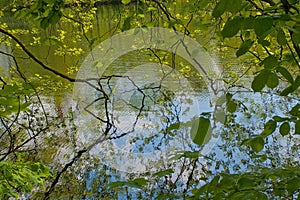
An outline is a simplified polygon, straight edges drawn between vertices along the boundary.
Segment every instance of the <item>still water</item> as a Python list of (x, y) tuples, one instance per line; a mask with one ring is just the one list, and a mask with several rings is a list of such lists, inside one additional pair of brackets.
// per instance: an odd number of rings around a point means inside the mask
[[(63, 165), (69, 161), (78, 149), (89, 148), (89, 157), (98, 163), (85, 162), (83, 173), (78, 179), (85, 183), (85, 191), (93, 191), (92, 186), (97, 184), (98, 192), (102, 191), (98, 181), (103, 177), (103, 171), (98, 168), (106, 166), (109, 182), (128, 179), (128, 174), (142, 174), (148, 172), (152, 173), (173, 167), (174, 173), (172, 180), (176, 181), (176, 176), (182, 173), (180, 170), (182, 166), (178, 159), (186, 152), (197, 151), (203, 161), (203, 165), (209, 169), (214, 169), (213, 174), (223, 170), (233, 173), (239, 171), (246, 171), (249, 164), (245, 164), (243, 160), (250, 160), (249, 155), (235, 146), (241, 139), (262, 132), (263, 124), (274, 115), (282, 115), (298, 101), (269, 94), (254, 94), (246, 89), (237, 89), (232, 91), (235, 97), (248, 111), (239, 110), (235, 113), (236, 121), (246, 129), (233, 129), (236, 127), (224, 127), (219, 116), (223, 108), (216, 108), (217, 99), (224, 94), (225, 85), (219, 86), (220, 93), (214, 92), (215, 86), (209, 82), (204, 72), (213, 69), (214, 74), (207, 73), (215, 79), (221, 78), (222, 64), (217, 57), (211, 56), (213, 62), (207, 62), (209, 54), (193, 52), (200, 57), (201, 66), (207, 65), (204, 71), (189, 62), (188, 57), (171, 54), (180, 52), (167, 49), (163, 49), (169, 53), (150, 50), (147, 46), (139, 49), (132, 39), (124, 39), (124, 35), (112, 40), (110, 36), (118, 34), (110, 31), (115, 24), (114, 20), (117, 9), (113, 5), (99, 8), (94, 29), (88, 32), (88, 37), (97, 39), (98, 35), (103, 35), (91, 49), (87, 43), (74, 40), (67, 32), (73, 32), (71, 28), (65, 27), (66, 32), (59, 32), (60, 39), (71, 43), (76, 47), (66, 52), (56, 46), (41, 46), (30, 40), (35, 34), (21, 38), (24, 42), (32, 43), (30, 49), (46, 63), (63, 73), (79, 79), (86, 78), (90, 79), (89, 84), (79, 83), (65, 87), (69, 83), (50, 74), (28, 59), (21, 59), (22, 71), (26, 76), (38, 78), (47, 75), (61, 83), (61, 90), (51, 91), (42, 97), (50, 115), (67, 117), (71, 111), (77, 131), (72, 132), (75, 145), (66, 142), (59, 147), (49, 161)], [(276, 162), (280, 165), (287, 152), (292, 161), (299, 162), (300, 152), (293, 153), (289, 148), (298, 140), (289, 141), (278, 134), (268, 140), (268, 146), (275, 146), (279, 149)], [(195, 144), (193, 136), (198, 133), (200, 116), (210, 120), (212, 131), (207, 135), (203, 136), (203, 140), (200, 145)], [(6, 56), (1, 56), (0, 61), (3, 73), (7, 73), (11, 62)], [(6, 19), (7, 23), (21, 29), (27, 26), (23, 23), (16, 23), (13, 19)], [(209, 162), (203, 158), (208, 155), (212, 155), (226, 164), (221, 165), (215, 160)], [(240, 82), (249, 88), (249, 76)], [(22, 57), (22, 53), (15, 49), (14, 55)], [(11, 51), (6, 46), (2, 45), (1, 51)], [(235, 65), (229, 70), (239, 73)], [(187, 181), (187, 176), (181, 176), (181, 182)], [(271, 161), (267, 159), (263, 165), (271, 165)], [(46, 30), (44, 35), (51, 34), (51, 30)], [(105, 136), (103, 134), (109, 125), (109, 130)], [(166, 57), (163, 61), (156, 58), (158, 57)], [(108, 169), (113, 169), (118, 172), (113, 173)], [(166, 42), (172, 37), (163, 38)], [(171, 46), (176, 43), (172, 42), (166, 46)], [(199, 173), (204, 171), (199, 168)], [(111, 55), (106, 53), (112, 51)], [(132, 46), (127, 45), (133, 42)], [(69, 71), (74, 68), (74, 72)]]

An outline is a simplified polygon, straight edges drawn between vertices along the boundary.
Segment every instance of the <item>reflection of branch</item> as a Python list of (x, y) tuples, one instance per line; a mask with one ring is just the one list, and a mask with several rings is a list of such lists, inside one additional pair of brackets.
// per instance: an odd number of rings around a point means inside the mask
[(44, 198), (46, 200), (50, 199), (50, 194), (54, 189), (60, 178), (63, 174), (64, 173), (78, 160), (82, 157), (82, 155), (88, 152), (95, 146), (105, 141), (106, 140), (105, 135), (107, 135), (109, 132), (111, 128), (112, 127), (107, 127), (103, 135), (99, 137), (96, 141), (86, 148), (79, 151), (77, 153), (70, 162), (69, 162), (64, 166), (62, 170), (57, 173), (55, 178), (47, 192), (45, 193)]
[(32, 89), (33, 89), (38, 100), (40, 104), (44, 114), (47, 125), (48, 123), (48, 119), (44, 106), (36, 89), (30, 82), (28, 82), (27, 78), (25, 76), (21, 71), (15, 56), (14, 56), (11, 54), (4, 52), (0, 51), (0, 53), (10, 57), (13, 59), (16, 66), (16, 69), (19, 74), (24, 81), (25, 82), (30, 85)]
[[(171, 19), (176, 20), (177, 20), (176, 18), (172, 16), (172, 15), (168, 10), (165, 5), (161, 3), (156, 0), (150, 0), (155, 3), (156, 3), (156, 4), (163, 12), (166, 16), (169, 22), (171, 22)], [(190, 32), (184, 24), (181, 24), (184, 28), (186, 34), (189, 35), (190, 33)], [(175, 32), (176, 30), (176, 29), (174, 25), (172, 27)]]
[(183, 191), (184, 194), (188, 191), (190, 184), (193, 178), (193, 174), (197, 166), (198, 158), (194, 160), (193, 159), (192, 165), (192, 169), (188, 177), (187, 184), (186, 182), (186, 187)]

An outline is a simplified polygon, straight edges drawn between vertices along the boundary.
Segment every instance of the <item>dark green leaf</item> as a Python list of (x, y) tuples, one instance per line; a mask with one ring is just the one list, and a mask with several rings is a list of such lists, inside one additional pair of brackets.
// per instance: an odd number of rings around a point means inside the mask
[(284, 136), (289, 134), (290, 132), (290, 126), (288, 122), (283, 122), (285, 123), (282, 123), (279, 130), (281, 135)]
[(261, 62), (260, 63), (261, 67), (262, 65), (266, 68), (271, 69), (277, 67), (279, 65), (276, 57), (272, 55), (270, 55)]
[(279, 82), (278, 76), (274, 73), (271, 72), (268, 77), (267, 85), (268, 87), (273, 89), (274, 88), (278, 86)]
[(238, 185), (239, 190), (245, 190), (253, 188), (255, 186), (255, 182), (254, 180), (247, 177), (241, 177), (238, 181), (237, 185)]
[(46, 29), (49, 25), (49, 21), (48, 17), (46, 17), (42, 19), (40, 23), (40, 27), (44, 29)]
[(242, 0), (226, 0), (226, 11), (228, 11), (232, 13), (233, 14), (234, 14), (240, 11), (242, 7), (242, 2), (243, 4)]
[(285, 118), (277, 116), (274, 116), (273, 119), (274, 120), (277, 122), (282, 122), (288, 120), (289, 120), (289, 118)]
[(300, 116), (300, 104), (298, 104), (294, 106), (289, 112), (292, 116)]
[(278, 66), (280, 67), (276, 67), (276, 71), (277, 71), (286, 79), (291, 83), (295, 82), (294, 81), (293, 77), (292, 76), (289, 71), (285, 68)]
[(254, 29), (255, 25), (256, 18), (252, 17), (246, 17), (248, 18), (244, 18), (241, 26), (241, 29), (245, 30), (250, 29)]
[(293, 134), (298, 134), (299, 136), (300, 132), (300, 120), (297, 120), (295, 123), (295, 133)]
[(295, 44), (300, 44), (300, 27), (299, 27), (295, 30), (297, 31), (294, 31), (292, 35), (292, 39)]
[(300, 189), (300, 177), (296, 177), (292, 179), (287, 182), (287, 187), (286, 187), (289, 194), (290, 195), (294, 194), (296, 191)]
[(238, 57), (248, 52), (250, 48), (251, 48), (254, 42), (253, 40), (249, 39), (248, 39), (244, 42), (243, 42), (236, 53), (237, 58)]
[(212, 11), (212, 15), (214, 18), (218, 18), (225, 12), (226, 6), (226, 0), (222, 0), (218, 2), (214, 8), (213, 13)]
[(167, 129), (167, 131), (176, 130), (178, 130), (180, 128), (180, 124), (182, 123), (173, 123), (175, 124), (171, 124)]
[(184, 151), (181, 157), (187, 158), (191, 158), (194, 159), (199, 158), (200, 154), (200, 152), (198, 151)]
[(221, 33), (224, 38), (228, 37), (232, 37), (236, 35), (240, 29), (241, 25), (241, 24), (243, 20), (241, 17), (236, 17), (232, 19), (230, 19), (228, 20), (225, 25)]
[(259, 40), (259, 43), (264, 46), (266, 47), (271, 45), (271, 43), (267, 40)]
[(200, 146), (206, 143), (210, 139), (211, 135), (211, 129), (210, 120), (206, 118), (202, 117), (198, 118), (200, 119), (194, 121), (191, 130), (191, 137), (194, 143), (199, 145)]
[(254, 28), (255, 32), (258, 37), (261, 37), (272, 28), (273, 24), (273, 21), (271, 17), (267, 16), (264, 16), (260, 17), (256, 19)]
[(293, 85), (295, 88), (295, 89), (299, 87), (300, 85), (300, 76), (298, 75), (295, 80)]
[(233, 195), (231, 195), (229, 199), (233, 200), (250, 199), (269, 200), (268, 199), (268, 198), (265, 194), (254, 190), (249, 190), (251, 191), (242, 191), (233, 193)]
[(265, 86), (267, 82), (268, 78), (270, 72), (266, 70), (264, 70), (260, 72), (254, 79), (252, 83), (252, 86), (251, 86), (254, 91), (257, 92), (261, 91)]
[(292, 86), (290, 86), (288, 87), (281, 92), (280, 95), (282, 96), (286, 96), (291, 93), (295, 91), (294, 87)]
[(49, 23), (51, 24), (55, 24), (59, 21), (62, 16), (62, 15), (61, 11), (53, 11), (53, 13), (50, 17), (49, 15)]
[(237, 105), (234, 101), (231, 101), (227, 102), (227, 110), (231, 113), (235, 112), (237, 107)]
[(128, 18), (125, 18), (123, 25), (121, 29), (123, 31), (129, 30), (131, 27), (131, 17), (126, 17)]
[(277, 31), (277, 41), (279, 45), (286, 45), (287, 44), (287, 40), (284, 32), (281, 28)]
[(271, 134), (276, 130), (277, 125), (276, 121), (272, 120), (270, 120), (265, 124), (264, 129), (264, 130), (261, 134), (262, 137), (266, 137)]

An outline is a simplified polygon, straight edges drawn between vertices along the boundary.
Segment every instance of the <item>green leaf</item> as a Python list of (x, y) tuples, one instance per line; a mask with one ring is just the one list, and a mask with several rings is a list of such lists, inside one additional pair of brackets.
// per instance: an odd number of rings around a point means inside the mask
[(264, 145), (264, 141), (262, 137), (256, 137), (252, 139), (248, 142), (251, 147), (252, 147), (253, 151), (255, 151), (257, 153), (261, 151), (262, 149), (263, 151)]
[(123, 25), (121, 29), (121, 31), (125, 31), (130, 29), (131, 27), (131, 17), (126, 17), (128, 18), (125, 18)]
[(266, 47), (271, 45), (271, 43), (267, 40), (260, 40), (258, 41), (261, 45)]
[(274, 116), (273, 119), (274, 120), (277, 122), (282, 122), (288, 120), (289, 120), (289, 118), (285, 118), (277, 116)]
[(200, 152), (198, 151), (184, 151), (182, 155), (179, 157), (182, 158), (182, 157), (187, 158), (195, 159), (199, 158), (200, 154)]
[(223, 111), (219, 110), (215, 112), (214, 113), (214, 118), (215, 118), (217, 122), (225, 123), (226, 121), (226, 113)]
[(269, 120), (264, 126), (264, 130), (261, 134), (262, 137), (266, 137), (273, 133), (276, 129), (277, 125), (276, 121), (272, 120)]
[(281, 135), (284, 136), (289, 134), (290, 132), (290, 126), (288, 122), (283, 122), (285, 123), (282, 123), (279, 130)]
[(268, 77), (268, 80), (266, 84), (268, 87), (273, 89), (274, 88), (278, 86), (279, 82), (278, 76), (274, 73), (271, 72)]
[(181, 123), (173, 123), (175, 124), (171, 124), (167, 129), (168, 132), (172, 130), (178, 130), (180, 127)]
[(247, 53), (254, 43), (254, 41), (250, 39), (247, 39), (247, 40), (243, 42), (239, 48), (236, 53), (237, 58), (238, 57), (246, 53)]
[(281, 92), (280, 95), (282, 96), (286, 96), (291, 93), (295, 91), (294, 87), (292, 86), (290, 86), (288, 87)]
[(163, 177), (170, 174), (174, 173), (173, 169), (168, 169), (166, 170), (160, 171), (153, 174), (153, 176), (156, 176), (160, 178), (161, 177)]
[(296, 191), (300, 189), (300, 177), (296, 177), (292, 179), (287, 182), (287, 187), (286, 187), (289, 194), (290, 195), (294, 194)]
[(284, 32), (281, 28), (277, 31), (277, 41), (279, 45), (286, 45), (287, 44), (287, 40)]
[(206, 118), (202, 117), (198, 118), (200, 119), (194, 121), (191, 129), (191, 133), (190, 134), (192, 139), (194, 143), (200, 146), (208, 142), (211, 136), (211, 127), (210, 120)]
[(293, 116), (300, 116), (300, 104), (296, 104), (289, 112), (289, 114), (291, 114)]
[(243, 21), (243, 18), (242, 18), (238, 16), (239, 17), (232, 18), (234, 19), (229, 19), (226, 23), (222, 31), (221, 30), (222, 35), (224, 38), (228, 37), (232, 37), (236, 35), (240, 29), (242, 21)]
[(241, 26), (241, 29), (245, 30), (250, 29), (254, 29), (255, 25), (256, 18), (252, 17), (246, 17), (248, 18), (244, 18)]
[(252, 190), (248, 191), (241, 191), (233, 193), (233, 195), (231, 195), (229, 199), (233, 200), (250, 199), (257, 200), (255, 199), (264, 200), (268, 200), (268, 197), (263, 193), (258, 191)]
[(278, 66), (280, 67), (276, 67), (276, 71), (277, 71), (287, 80), (291, 83), (295, 82), (294, 81), (293, 77), (292, 76), (289, 71), (285, 68)]
[(296, 30), (296, 31), (293, 32), (292, 37), (293, 42), (297, 45), (298, 44), (300, 44), (300, 28), (299, 26)]
[(232, 13), (233, 14), (237, 13), (238, 12), (242, 9), (243, 4), (241, 3), (243, 3), (242, 0), (227, 0), (227, 3), (226, 10)]
[(129, 4), (131, 1), (132, 0), (121, 0), (121, 2), (125, 5)]
[(40, 23), (40, 27), (44, 29), (46, 29), (49, 25), (49, 19), (50, 18), (46, 17), (42, 19)]
[(219, 1), (216, 5), (213, 10), (212, 15), (214, 18), (218, 18), (225, 12), (226, 6), (226, 0), (223, 0)]
[(272, 55), (269, 56), (262, 61), (260, 63), (261, 67), (263, 65), (265, 68), (270, 69), (277, 67), (279, 64), (276, 57)]
[(230, 100), (232, 101), (227, 102), (227, 110), (231, 113), (235, 112), (237, 107), (237, 105), (234, 101)]
[(269, 74), (269, 71), (267, 70), (262, 70), (254, 79), (251, 86), (254, 91), (257, 92), (261, 91), (265, 86), (267, 82)]
[(299, 135), (300, 133), (300, 120), (297, 120), (295, 123), (295, 133), (293, 133)]
[(62, 16), (62, 15), (61, 11), (52, 11), (52, 14), (48, 17), (49, 21), (49, 24), (55, 24), (59, 21)]
[(253, 188), (255, 186), (255, 182), (254, 180), (247, 177), (241, 177), (238, 181), (237, 185), (238, 185), (239, 190), (245, 190)]
[(265, 36), (267, 35), (263, 35), (271, 29), (273, 25), (273, 21), (271, 17), (267, 16), (263, 16), (258, 18), (257, 18), (255, 22), (254, 30), (257, 36), (260, 37)]

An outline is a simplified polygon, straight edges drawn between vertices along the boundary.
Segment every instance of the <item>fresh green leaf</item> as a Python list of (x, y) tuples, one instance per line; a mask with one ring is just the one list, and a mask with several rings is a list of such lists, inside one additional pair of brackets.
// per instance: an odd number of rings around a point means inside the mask
[(125, 5), (129, 4), (131, 1), (132, 0), (121, 0), (121, 2)]

